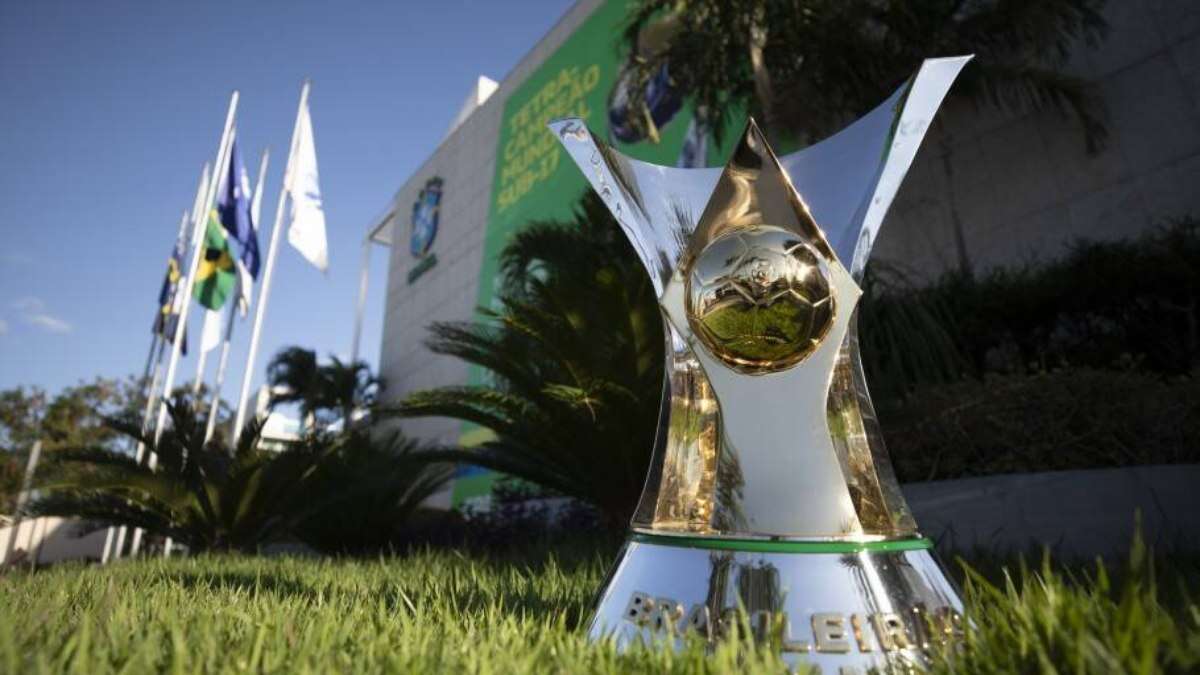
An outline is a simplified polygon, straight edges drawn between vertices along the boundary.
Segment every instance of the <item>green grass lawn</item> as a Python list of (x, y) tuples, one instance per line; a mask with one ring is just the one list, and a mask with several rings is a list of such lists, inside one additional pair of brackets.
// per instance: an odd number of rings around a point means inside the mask
[[(493, 557), (438, 550), (369, 560), (197, 556), (189, 558), (124, 562), (104, 568), (62, 565), (43, 571), (0, 574), (0, 671), (7, 673), (74, 672), (499, 672), (776, 672), (784, 670), (769, 650), (747, 641), (725, 643), (708, 656), (700, 646), (680, 654), (652, 648), (618, 656), (608, 645), (588, 645), (582, 630), (610, 557), (608, 550), (532, 547), (518, 556)], [(1139, 557), (1112, 578), (1095, 570), (1065, 574), (1045, 567), (1037, 574), (1015, 571), (1007, 585), (999, 569), (984, 565), (995, 586), (970, 577), (965, 583), (969, 613), (974, 622), (967, 649), (953, 664), (958, 672), (1192, 672), (1200, 668), (1200, 607), (1191, 599), (1197, 587), (1194, 560), (1157, 573)]]

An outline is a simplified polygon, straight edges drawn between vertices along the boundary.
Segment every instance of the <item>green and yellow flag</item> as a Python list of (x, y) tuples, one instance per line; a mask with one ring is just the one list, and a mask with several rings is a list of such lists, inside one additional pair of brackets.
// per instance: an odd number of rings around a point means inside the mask
[(218, 212), (214, 209), (210, 213), (206, 228), (203, 257), (200, 263), (194, 287), (194, 297), (202, 305), (211, 310), (220, 309), (234, 291), (237, 275), (234, 261), (224, 228), (220, 225)]

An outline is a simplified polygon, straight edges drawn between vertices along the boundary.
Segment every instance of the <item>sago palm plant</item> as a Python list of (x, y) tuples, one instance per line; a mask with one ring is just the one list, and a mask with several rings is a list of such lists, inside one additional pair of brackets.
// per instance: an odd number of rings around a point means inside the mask
[(87, 530), (116, 525), (133, 527), (186, 544), (190, 550), (255, 550), (259, 545), (281, 536), (306, 514), (309, 507), (305, 492), (327, 448), (302, 443), (278, 453), (257, 449), (262, 420), (248, 422), (233, 449), (218, 441), (204, 443), (205, 423), (185, 400), (176, 399), (169, 407), (172, 425), (156, 445), (134, 419), (111, 419), (108, 423), (116, 430), (142, 442), (159, 460), (153, 470), (124, 453), (102, 448), (86, 447), (60, 450), (53, 455), (53, 462), (92, 467), (86, 480), (54, 483), (40, 486), (41, 496), (29, 507), (34, 514), (82, 518)]
[[(81, 518), (85, 530), (117, 525), (133, 527), (186, 544), (190, 550), (235, 550), (251, 552), (272, 541), (289, 539), (330, 514), (353, 513), (355, 500), (365, 500), (374, 505), (392, 500), (395, 507), (389, 512), (401, 519), (442, 484), (446, 470), (413, 461), (403, 453), (387, 453), (384, 445), (365, 434), (313, 434), (279, 452), (258, 448), (263, 419), (248, 422), (233, 449), (218, 440), (204, 443), (205, 423), (186, 402), (177, 400), (170, 408), (172, 426), (156, 445), (133, 420), (109, 420), (114, 429), (141, 441), (159, 460), (154, 471), (123, 453), (92, 447), (58, 450), (53, 456), (56, 462), (85, 465), (93, 469), (84, 480), (72, 480), (39, 486), (42, 494), (29, 508), (33, 514)], [(340, 525), (349, 538), (363, 523), (343, 518)], [(364, 456), (374, 459), (370, 462), (357, 461)]]
[(422, 514), (427, 499), (441, 489), (452, 474), (450, 465), (430, 461), (421, 454), (417, 443), (398, 434), (366, 429), (356, 429), (338, 443), (320, 465), (312, 481), (310, 494), (320, 502), (320, 508), (312, 510), (295, 527), (296, 537), (315, 548), (333, 554), (364, 554), (392, 550), (411, 539), (411, 527)]

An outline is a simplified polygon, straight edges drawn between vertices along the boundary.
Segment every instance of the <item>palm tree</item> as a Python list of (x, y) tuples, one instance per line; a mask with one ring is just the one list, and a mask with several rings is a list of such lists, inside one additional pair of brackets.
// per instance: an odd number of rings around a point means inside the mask
[(321, 407), (323, 396), (322, 391), (323, 383), (315, 351), (294, 346), (283, 349), (274, 356), (267, 367), (267, 380), (272, 389), (271, 407), (283, 403), (298, 403), (302, 420), (307, 428), (311, 428), (314, 423), (317, 410)]
[[(668, 72), (672, 87), (694, 103), (717, 140), (747, 110), (760, 120), (777, 148), (785, 139), (805, 145), (871, 109), (899, 86), (926, 56), (975, 54), (950, 95), (1007, 111), (1056, 110), (1077, 120), (1088, 152), (1099, 150), (1106, 138), (1102, 107), (1089, 83), (1062, 71), (1076, 42), (1097, 46), (1108, 30), (1101, 13), (1105, 0), (743, 0), (640, 0), (630, 11), (624, 39), (630, 50), (629, 124), (652, 138), (655, 132), (645, 98), (648, 83)], [(962, 270), (969, 273), (970, 265), (956, 208), (951, 208)], [(948, 160), (942, 169), (953, 179)], [(943, 142), (943, 157), (950, 148)]]
[(339, 411), (343, 422), (343, 429), (349, 430), (353, 421), (352, 417), (355, 410), (373, 405), (379, 392), (384, 386), (383, 379), (373, 375), (369, 365), (364, 362), (345, 363), (335, 356), (331, 356), (331, 362), (320, 367), (322, 406)]
[(446, 451), (433, 455), (497, 470), (595, 505), (613, 528), (625, 527), (637, 503), (649, 463), (662, 392), (662, 324), (650, 282), (603, 203), (589, 190), (568, 222), (536, 221), (515, 235), (500, 257), (504, 282), (498, 311), (484, 311), (485, 323), (436, 323), (427, 344), (433, 352), (457, 357), (490, 372), (490, 383), (471, 386), (449, 386), (413, 394), (386, 412), (406, 417), (442, 416), (468, 421), (491, 430), (495, 437), (477, 446)]
[(351, 427), (353, 411), (373, 404), (378, 392), (383, 386), (383, 379), (372, 375), (369, 365), (362, 361), (346, 363), (332, 355), (330, 363), (320, 364), (314, 351), (294, 346), (280, 350), (268, 365), (267, 374), (268, 382), (276, 392), (272, 396), (272, 406), (281, 403), (298, 403), (306, 426), (312, 429), (321, 411), (335, 410), (343, 421), (345, 430)]
[[(95, 447), (58, 450), (53, 456), (55, 462), (86, 465), (94, 470), (86, 478), (38, 486), (43, 494), (28, 508), (33, 514), (83, 518), (86, 531), (117, 525), (142, 528), (152, 534), (181, 541), (192, 551), (217, 550), (255, 551), (263, 544), (314, 531), (314, 525), (337, 517), (343, 539), (362, 538), (363, 520), (345, 520), (346, 512), (362, 514), (386, 504), (392, 530), (400, 526), (423, 500), (440, 488), (449, 473), (445, 467), (414, 459), (413, 447), (392, 437), (381, 443), (365, 432), (338, 435), (314, 434), (278, 453), (257, 447), (263, 419), (248, 422), (233, 450), (217, 440), (204, 444), (205, 418), (196, 416), (188, 402), (178, 399), (169, 407), (172, 425), (156, 446), (150, 435), (143, 434), (136, 419), (108, 420), (113, 429), (142, 442), (160, 459), (154, 471), (122, 453)], [(327, 534), (323, 542), (338, 541)]]

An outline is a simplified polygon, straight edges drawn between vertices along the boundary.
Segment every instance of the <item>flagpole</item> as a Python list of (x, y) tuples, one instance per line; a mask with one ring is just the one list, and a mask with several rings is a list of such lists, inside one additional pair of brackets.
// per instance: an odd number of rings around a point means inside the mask
[[(144, 391), (146, 399), (140, 429), (143, 435), (148, 431), (155, 403), (157, 399), (156, 393), (160, 383), (162, 361), (167, 343), (166, 339), (160, 339), (155, 360), (148, 385), (148, 389)], [(127, 526), (122, 525), (117, 528), (116, 537), (110, 557), (116, 559), (121, 557), (127, 534)], [(137, 441), (135, 451), (135, 461), (140, 467), (144, 454), (144, 443)]]
[(255, 309), (255, 319), (253, 324), (250, 345), (240, 390), (238, 407), (236, 412), (232, 434), (235, 439), (239, 436), (244, 425), (250, 389), (261, 333), (263, 319), (269, 295), (275, 260), (280, 240), (279, 229), (290, 184), (292, 165), (298, 141), (300, 119), (307, 104), (311, 83), (307, 78), (303, 83), (291, 140), (285, 166), (283, 182), (279, 194), (271, 238), (258, 300)]
[[(190, 214), (184, 210), (181, 220), (179, 238), (184, 242), (183, 251), (189, 251), (197, 242), (187, 240), (187, 226), (198, 217), (203, 206), (203, 199), (212, 175), (210, 163), (206, 162), (203, 167), (201, 176)], [(155, 406), (159, 401), (159, 388), (163, 357), (166, 351), (167, 339), (162, 339), (160, 345), (146, 401), (141, 427), (142, 438), (149, 431), (154, 412)], [(172, 341), (175, 335), (186, 334), (186, 326), (179, 321), (179, 309), (183, 299), (180, 293), (179, 280), (177, 280), (168, 317), (174, 316), (175, 324)], [(122, 526), (118, 531), (116, 547), (117, 557), (120, 557), (126, 536), (126, 527)], [(142, 536), (140, 528), (135, 528), (130, 549), (131, 556), (136, 553)], [(145, 444), (139, 439), (135, 453), (135, 462), (141, 466), (145, 453)], [(182, 278), (182, 268), (179, 272)]]
[(360, 272), (359, 288), (356, 306), (356, 314), (350, 362), (352, 366), (358, 363), (360, 348), (361, 333), (363, 324), (368, 290), (369, 276), (369, 268), (371, 252), (371, 237), (369, 233), (363, 242), (363, 254)]
[[(148, 431), (152, 417), (160, 381), (162, 362), (167, 342), (165, 335), (167, 323), (176, 312), (178, 305), (178, 283), (176, 283), (176, 291), (171, 298), (172, 305), (163, 321), (164, 334), (159, 336), (157, 353), (145, 393), (145, 403), (140, 428), (142, 436)], [(209, 163), (204, 163), (191, 214), (186, 210), (182, 212), (176, 242), (183, 242), (183, 249), (187, 250), (187, 226), (199, 208), (203, 194), (209, 179)], [(110, 558), (121, 558), (127, 534), (127, 526), (123, 525), (117, 529), (116, 540)], [(138, 440), (135, 447), (135, 461), (139, 466), (144, 458), (145, 444)], [(175, 333), (184, 332), (176, 319)], [(135, 537), (141, 538), (135, 529)]]
[[(193, 226), (193, 251), (188, 274), (183, 279), (184, 292), (180, 297), (182, 304), (179, 311), (178, 325), (186, 326), (200, 261), (207, 249), (206, 230), (221, 181), (221, 177), (227, 173), (231, 159), (235, 130), (236, 108), (240, 93), (235, 89), (231, 96), (225, 127), (218, 150), (216, 164), (217, 170), (211, 175), (200, 210), (196, 214)], [(177, 334), (174, 341), (156, 423), (153, 443), (156, 448), (165, 432), (176, 367), (181, 357), (181, 336)], [(167, 536), (163, 545), (163, 558), (169, 558), (172, 548), (172, 538)], [(149, 456), (148, 466), (152, 472), (157, 466), (157, 455), (153, 450)], [(140, 529), (135, 536), (134, 555), (140, 545)], [(187, 447), (182, 449), (182, 461), (187, 462)]]
[[(142, 376), (138, 382), (139, 388), (138, 393), (146, 396), (146, 389), (150, 382), (151, 371), (155, 364), (155, 354), (160, 342), (159, 332), (155, 329), (152, 333), (152, 339)], [(112, 545), (116, 531), (115, 527), (111, 526), (106, 529), (105, 538), (101, 553), (100, 565), (106, 565), (111, 554), (110, 549)], [(185, 223), (186, 213), (181, 223), (181, 230)], [(161, 307), (157, 312), (161, 317)]]
[[(194, 401), (198, 401), (200, 395), (204, 380), (207, 361), (207, 351), (204, 347), (203, 340), (206, 332), (202, 327), (198, 352), (198, 356), (196, 373), (192, 387), (192, 397)], [(204, 318), (205, 322), (211, 320), (206, 311)]]
[[(183, 302), (177, 323), (178, 327), (186, 326), (193, 290), (203, 248), (203, 231), (216, 194), (217, 179), (224, 169), (229, 153), (230, 140), (239, 97), (239, 93), (235, 90), (231, 96), (224, 127), (214, 166), (214, 172), (207, 186), (202, 208), (193, 222), (193, 249), (187, 275), (184, 279), (183, 290)], [(180, 357), (183, 330), (177, 329), (175, 333), (165, 378), (163, 399), (159, 407), (153, 440), (156, 446), (160, 440), (165, 429), (169, 398), (171, 394)], [(135, 533), (132, 553), (136, 554), (140, 541), (140, 530)], [(151, 453), (149, 463), (151, 469), (155, 468), (157, 461), (156, 455)]]
[[(239, 272), (236, 278), (236, 286), (234, 296), (234, 301), (230, 303), (225, 334), (219, 359), (217, 372), (211, 399), (204, 438), (206, 443), (211, 439), (214, 433), (219, 410), (220, 396), (227, 368), (233, 330), (236, 320), (235, 311), (242, 295), (242, 284), (244, 275)], [(252, 199), (253, 203), (251, 209), (251, 223), (257, 223), (258, 216), (257, 207), (260, 203), (260, 197), (269, 160), (269, 150), (264, 149), (261, 158), (257, 180)], [(236, 447), (237, 439), (235, 435), (231, 440), (231, 447)]]
[[(20, 489), (17, 495), (15, 514), (7, 549), (4, 556), (0, 558), (0, 563), (8, 562), (10, 557), (16, 550), (17, 542), (24, 519), (23, 512), (32, 488), (32, 481), (40, 456), (43, 442), (39, 439), (34, 442), (27, 459), (27, 463)], [(35, 535), (37, 528), (37, 518), (30, 523), (27, 554), (33, 549)], [(36, 565), (36, 557), (31, 555), (31, 561)]]

